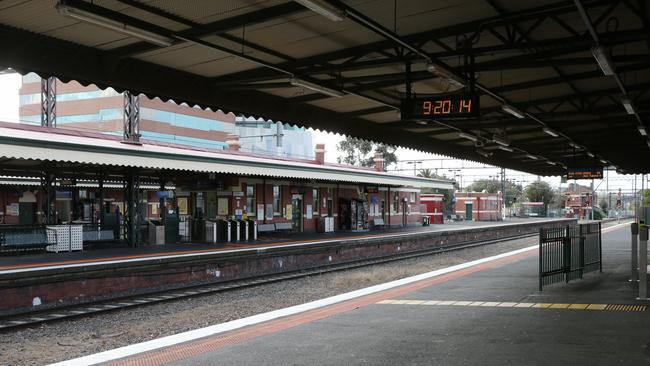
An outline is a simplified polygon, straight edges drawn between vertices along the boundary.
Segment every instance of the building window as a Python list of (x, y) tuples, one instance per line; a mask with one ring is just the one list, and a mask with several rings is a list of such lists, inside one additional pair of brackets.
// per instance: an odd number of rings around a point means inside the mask
[(273, 208), (274, 214), (279, 215), (281, 214), (281, 195), (280, 186), (278, 185), (274, 185), (273, 188)]
[(313, 213), (317, 214), (319, 211), (319, 192), (318, 188), (314, 188), (312, 193), (313, 203)]
[(246, 186), (246, 210), (248, 215), (253, 215), (255, 212), (255, 207), (256, 209), (255, 202), (255, 186), (251, 184)]
[(394, 192), (393, 197), (393, 203), (392, 212), (397, 213), (399, 212), (399, 194), (398, 192)]
[(411, 203), (415, 203), (416, 201), (416, 194), (415, 192), (411, 192), (410, 195), (410, 201)]

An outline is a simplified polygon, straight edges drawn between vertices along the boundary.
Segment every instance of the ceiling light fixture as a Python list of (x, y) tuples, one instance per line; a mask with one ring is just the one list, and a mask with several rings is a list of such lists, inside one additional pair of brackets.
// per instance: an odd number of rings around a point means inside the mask
[(621, 100), (621, 101), (626, 111), (629, 115), (633, 115), (637, 113), (636, 112), (634, 106), (629, 98), (625, 98)]
[(602, 159), (599, 161), (604, 164), (608, 164), (610, 163), (606, 160)]
[(546, 127), (542, 128), (543, 132), (553, 137), (558, 137), (559, 135), (558, 133), (551, 129)]
[(465, 80), (456, 75), (451, 71), (441, 66), (437, 65), (433, 63), (427, 63), (427, 71), (445, 79), (451, 84), (455, 86), (460, 88), (465, 87)]
[(648, 146), (649, 148), (650, 146), (650, 140), (647, 140), (646, 142)]
[(638, 125), (637, 128), (639, 132), (642, 136), (647, 136), (647, 131), (643, 125)]
[(494, 154), (491, 152), (489, 152), (483, 149), (477, 149), (476, 151), (478, 154), (487, 158), (489, 158)]
[(556, 165), (556, 163), (552, 161), (548, 160), (547, 163), (547, 164), (552, 165)]
[(492, 136), (492, 141), (502, 146), (509, 146), (510, 144), (510, 140), (502, 136), (496, 135), (496, 134)]
[(502, 110), (520, 119), (526, 118), (525, 117), (525, 113), (520, 110), (508, 104), (505, 104), (501, 106)]
[(172, 45), (174, 41), (174, 39), (115, 20), (99, 15), (89, 11), (71, 6), (64, 2), (60, 2), (55, 5), (58, 12), (62, 15), (89, 23), (143, 40), (144, 41), (163, 47), (168, 47)]
[(540, 158), (536, 156), (531, 154), (527, 154), (526, 157), (528, 157), (528, 158), (533, 160), (537, 160)]
[(297, 86), (306, 88), (320, 93), (326, 95), (339, 98), (344, 96), (347, 94), (341, 91), (326, 87), (322, 85), (294, 77), (290, 77), (290, 82), (292, 86)]
[(333, 21), (343, 21), (347, 17), (347, 13), (343, 10), (323, 0), (293, 0), (296, 2), (311, 10), (316, 13), (325, 17)]
[(474, 135), (461, 132), (457, 134), (459, 137), (464, 138), (468, 140), (474, 141), (474, 142), (478, 141), (478, 137)]
[(419, 120), (415, 122), (416, 124), (423, 125), (427, 125), (428, 123), (427, 121)]
[(509, 152), (513, 152), (514, 150), (514, 149), (508, 146), (504, 146), (500, 145), (496, 147), (498, 148), (498, 149)]
[(587, 155), (592, 158), (596, 157), (595, 156), (593, 153), (589, 152), (587, 152)]
[(601, 45), (598, 45), (592, 49), (592, 53), (602, 71), (605, 76), (611, 76), (615, 74), (615, 66), (612, 60), (609, 49)]

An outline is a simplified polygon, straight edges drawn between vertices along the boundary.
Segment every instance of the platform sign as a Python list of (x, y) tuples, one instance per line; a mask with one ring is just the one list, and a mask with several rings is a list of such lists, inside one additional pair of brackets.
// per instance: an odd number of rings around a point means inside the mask
[(603, 179), (603, 167), (582, 167), (580, 168), (567, 168), (567, 179)]
[(479, 95), (463, 94), (454, 94), (452, 95), (442, 95), (427, 97), (420, 97), (402, 100), (401, 116), (403, 120), (457, 120), (478, 118), (480, 111)]

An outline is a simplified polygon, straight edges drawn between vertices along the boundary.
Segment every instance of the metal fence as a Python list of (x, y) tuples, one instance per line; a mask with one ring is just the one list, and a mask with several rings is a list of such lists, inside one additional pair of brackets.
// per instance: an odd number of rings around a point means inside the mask
[(543, 286), (561, 282), (567, 283), (572, 280), (581, 279), (585, 273), (598, 270), (602, 272), (601, 224), (599, 222), (556, 228), (540, 228), (539, 265), (539, 290), (542, 291)]

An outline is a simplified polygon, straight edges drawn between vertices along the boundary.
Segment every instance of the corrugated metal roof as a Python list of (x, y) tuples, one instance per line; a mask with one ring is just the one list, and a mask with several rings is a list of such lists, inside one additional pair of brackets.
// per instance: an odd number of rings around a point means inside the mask
[(52, 133), (52, 129), (31, 128), (27, 130), (18, 128), (0, 127), (0, 157), (11, 159), (51, 161), (97, 165), (107, 165), (162, 170), (171, 170), (273, 177), (386, 185), (453, 189), (452, 181), (403, 176), (352, 167), (323, 165), (302, 161), (284, 160), (245, 154), (232, 154), (224, 152), (204, 150), (194, 150), (173, 146), (156, 145), (145, 143), (141, 145), (125, 144), (113, 138), (104, 138), (66, 134)]

